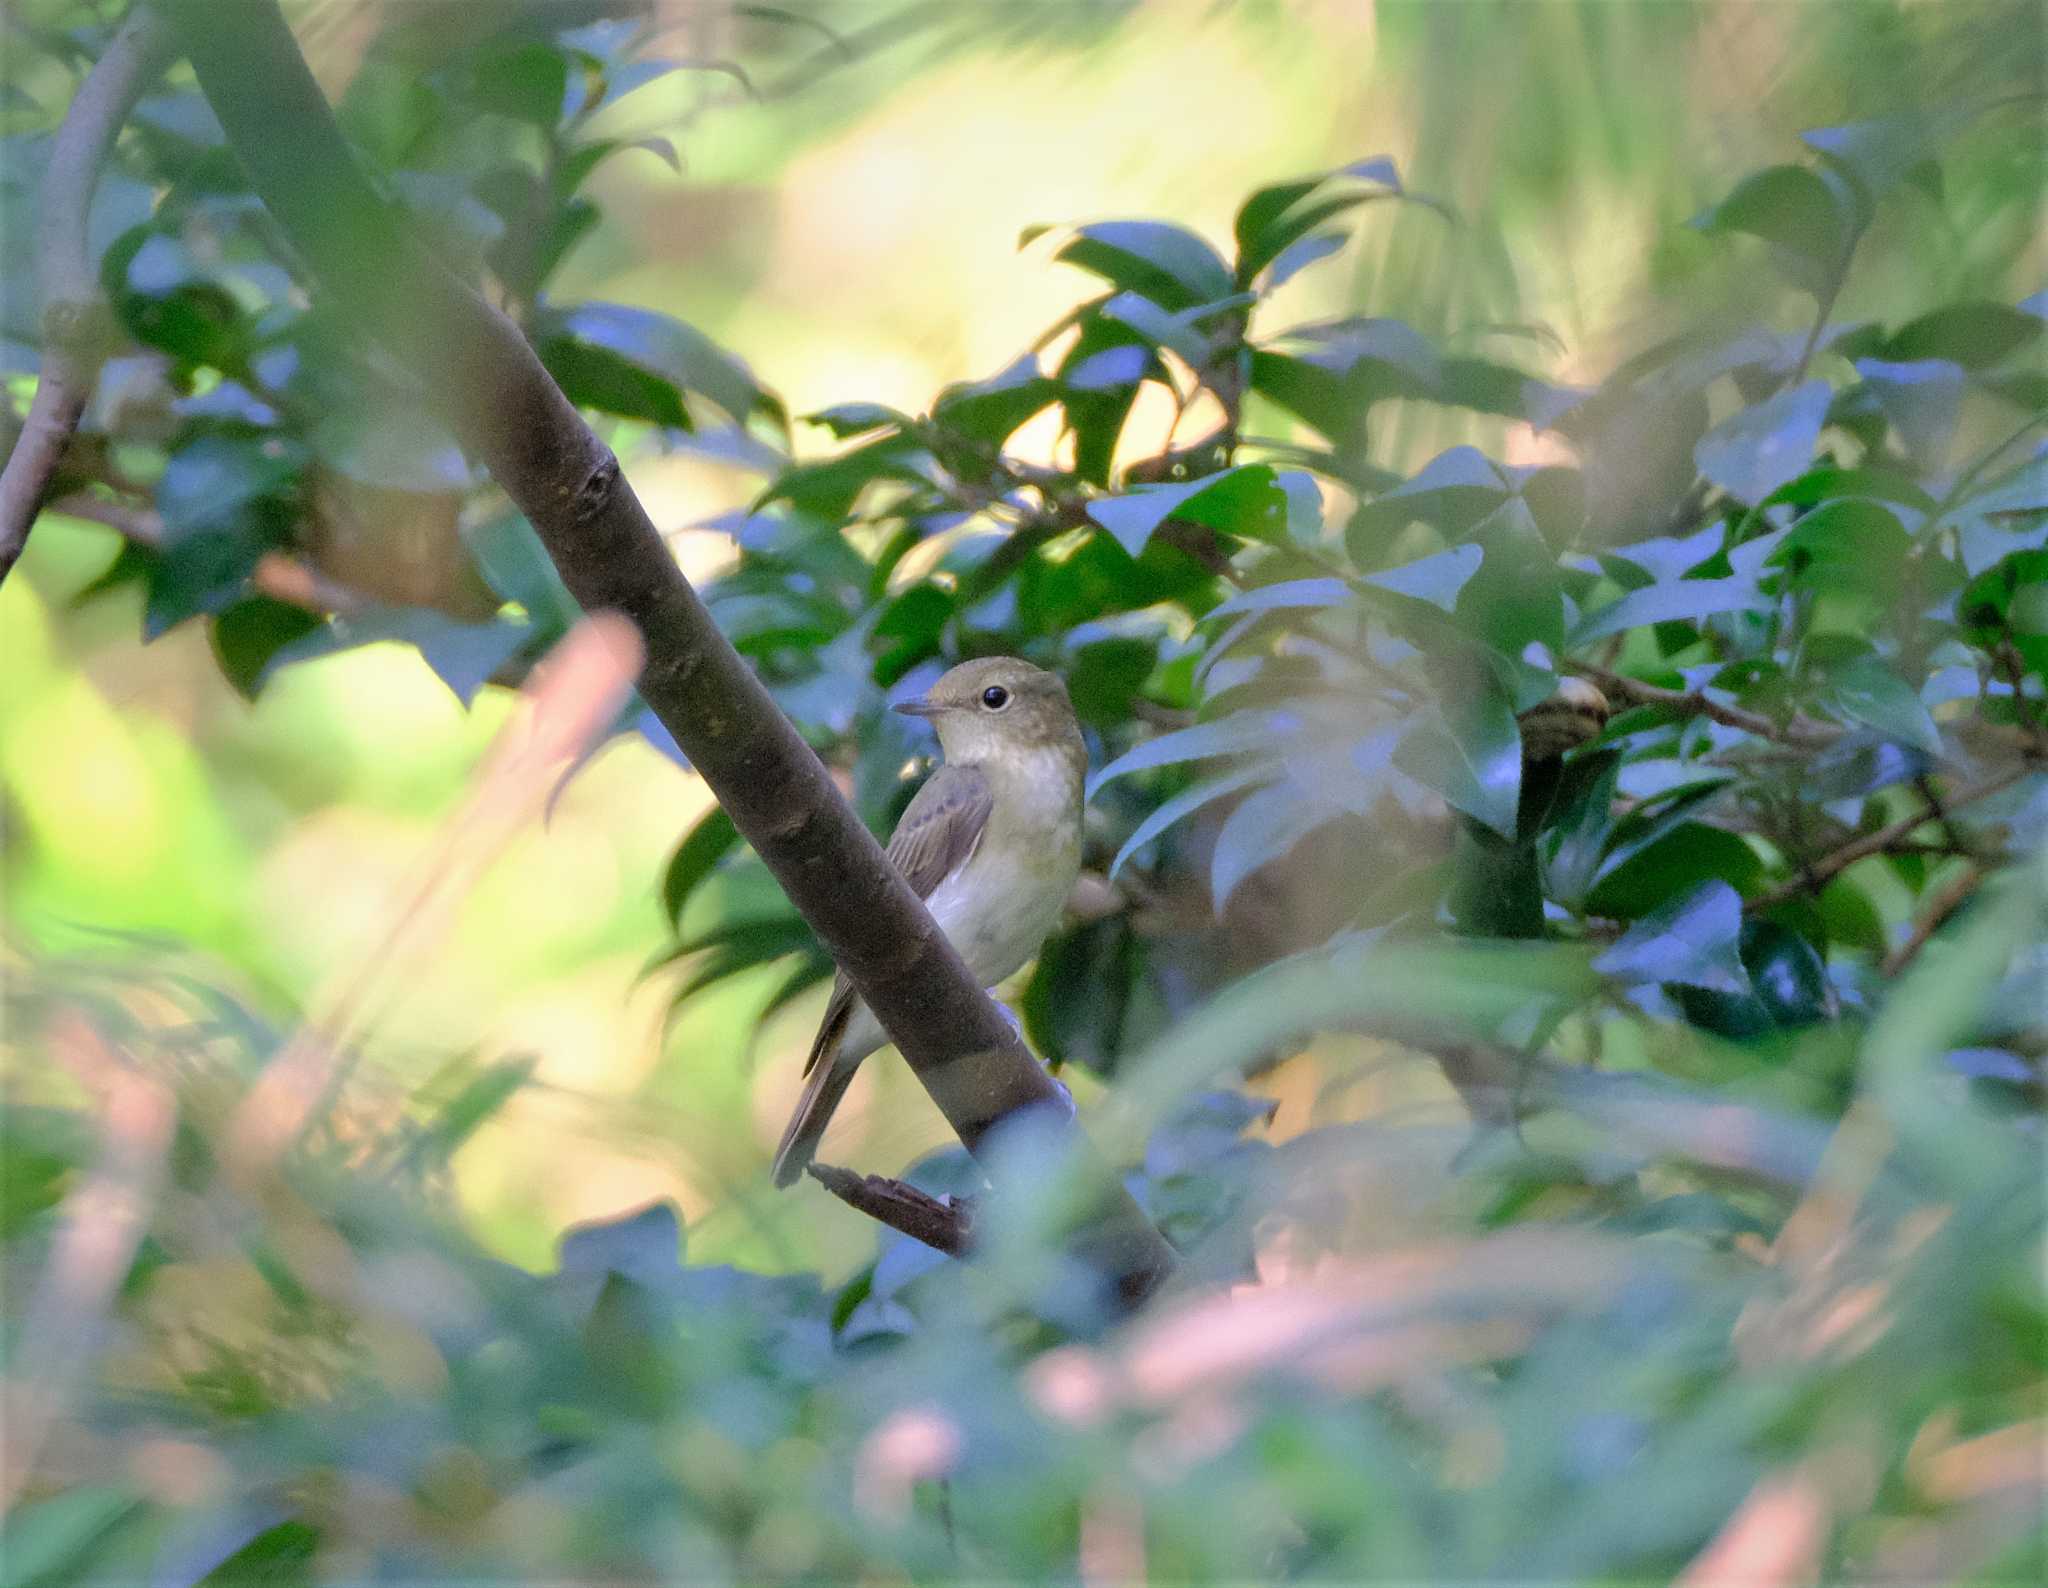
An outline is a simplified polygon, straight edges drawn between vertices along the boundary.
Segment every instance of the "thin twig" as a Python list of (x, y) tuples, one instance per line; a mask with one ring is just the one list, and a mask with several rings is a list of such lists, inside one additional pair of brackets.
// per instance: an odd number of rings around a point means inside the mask
[(1746, 909), (1752, 912), (1764, 910), (1804, 893), (1818, 890), (1840, 873), (1861, 860), (1885, 852), (1943, 814), (1989, 798), (2039, 769), (2022, 763), (1948, 798), (1940, 810), (1922, 809), (1854, 839), (1802, 866), (1798, 876), (1747, 902)]
[(862, 1175), (840, 1167), (815, 1162), (808, 1167), (811, 1176), (852, 1208), (945, 1254), (961, 1258), (971, 1249), (973, 1218), (968, 1207), (950, 1198), (939, 1199), (903, 1182), (879, 1176)]
[(1881, 974), (1886, 978), (1896, 977), (1910, 965), (1924, 947), (1973, 896), (1984, 880), (1986, 873), (1980, 865), (1973, 862), (1964, 867), (1952, 878), (1928, 897), (1924, 910), (1908, 937), (1883, 960)]
[[(258, 593), (318, 615), (357, 616), (375, 605), (369, 598), (334, 581), (317, 568), (275, 550), (262, 554), (249, 576), (250, 587)], [(161, 517), (154, 511), (85, 492), (72, 493), (49, 504), (49, 511), (110, 527), (132, 543), (154, 551), (162, 546), (165, 532)]]
[(34, 516), (85, 409), (110, 335), (88, 239), (88, 220), (100, 171), (134, 105), (173, 58), (173, 35), (153, 4), (143, 0), (132, 8), (74, 98), (57, 133), (41, 187), (37, 236), (37, 266), (41, 295), (41, 371), (25, 425), (0, 472), (0, 581), (4, 581), (23, 549)]
[(1611, 697), (1636, 705), (1657, 706), (1684, 716), (1704, 716), (1713, 721), (1782, 744), (1811, 748), (1829, 744), (1844, 731), (1839, 727), (1800, 716), (1782, 725), (1767, 716), (1713, 700), (1701, 690), (1674, 690), (1627, 677), (1590, 664), (1566, 662), (1563, 670), (1591, 681)]

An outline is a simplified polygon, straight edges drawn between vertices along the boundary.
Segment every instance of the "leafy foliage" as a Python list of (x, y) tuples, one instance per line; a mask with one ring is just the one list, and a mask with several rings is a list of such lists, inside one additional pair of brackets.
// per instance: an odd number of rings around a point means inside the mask
[[(909, 412), (858, 402), (807, 417), (815, 446), (738, 359), (681, 321), (623, 304), (555, 302), (556, 270), (603, 221), (584, 184), (604, 160), (676, 154), (592, 133), (595, 112), (666, 70), (627, 23), (496, 29), (434, 60), (376, 59), (342, 110), (392, 196), (522, 322), (562, 387), (619, 443), (712, 448), (760, 477), (706, 601), (878, 830), (900, 811), (930, 742), (887, 708), (966, 655), (1016, 652), (1063, 672), (1095, 753), (1088, 885), (1020, 995), (1028, 1036), (1071, 1075), (1093, 1132), (1185, 1259), (1177, 1284), (1132, 1319), (1109, 1308), (1066, 1241), (1083, 1174), (1024, 1127), (999, 1145), (968, 1265), (889, 1234), (843, 1285), (692, 1263), (681, 1217), (664, 1205), (565, 1234), (554, 1273), (508, 1270), (463, 1234), (442, 1182), (448, 1158), (530, 1080), (530, 1065), (459, 1063), (416, 1094), (351, 1085), (269, 1186), (237, 1181), (230, 1128), (284, 1038), (237, 995), (192, 977), (49, 963), (10, 983), (9, 1042), (55, 1049), (83, 1019), (155, 1077), (177, 1120), (138, 1248), (108, 1301), (125, 1341), (91, 1383), (70, 1485), (44, 1483), (9, 1521), (14, 1580), (662, 1576), (741, 1581), (892, 1576), (1062, 1577), (1104, 1552), (1183, 1579), (1665, 1578), (1788, 1492), (1817, 1519), (1807, 1553), (1837, 1576), (2026, 1575), (2040, 1566), (2038, 1498), (1998, 1455), (2039, 1435), (2043, 924), (2048, 920), (2048, 487), (2041, 299), (1904, 302), (1883, 322), (1839, 323), (1834, 306), (1897, 207), (1942, 205), (1942, 152), (1970, 118), (1901, 116), (1820, 129), (1695, 218), (1699, 245), (1757, 255), (1793, 293), (1792, 318), (1690, 328), (1582, 387), (1380, 314), (1276, 325), (1277, 292), (1398, 204), (1464, 226), (1382, 155), (1256, 190), (1222, 242), (1159, 219), (1095, 220), (1026, 236), (1086, 291), (1026, 354)], [(87, 435), (68, 484), (148, 500), (157, 531), (109, 576), (145, 583), (150, 633), (204, 620), (226, 677), (248, 696), (291, 661), (385, 638), (412, 643), (461, 697), (514, 678), (576, 614), (536, 543), (407, 389), (294, 283), (199, 101), (176, 90), (151, 101), (112, 186), (102, 282), (162, 418)], [(662, 882), (677, 1002), (762, 971), (780, 1008), (831, 968), (721, 813), (684, 836)], [(45, 1275), (122, 1145), (105, 1119), (56, 1086), (10, 1098), (0, 1216), (12, 1273)], [(210, 1452), (210, 1482), (170, 1493), (116, 1453), (148, 1440)], [(260, 562), (301, 558), (348, 597), (314, 612), (261, 591)], [(1346, 1105), (1377, 1065), (1438, 1111), (1420, 1124)], [(944, 1153), (908, 1173), (933, 1195), (981, 1193), (977, 1167)], [(1425, 408), (1458, 429), (1433, 457), (1407, 455), (1397, 420)], [(1166, 440), (1140, 430), (1145, 387), (1177, 416)], [(1059, 446), (1027, 454), (1018, 434), (1051, 413)], [(50, 1314), (31, 1311), (9, 1339), (40, 1349)]]

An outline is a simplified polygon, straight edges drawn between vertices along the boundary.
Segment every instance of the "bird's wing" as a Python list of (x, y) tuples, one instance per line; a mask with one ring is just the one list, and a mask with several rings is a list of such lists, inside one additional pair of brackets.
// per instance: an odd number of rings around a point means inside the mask
[[(942, 881), (972, 857), (985, 831), (994, 802), (993, 789), (983, 774), (970, 766), (943, 765), (915, 795), (901, 817), (886, 847), (887, 856), (920, 899), (929, 899)], [(806, 1076), (838, 1045), (858, 996), (843, 973), (838, 977), (805, 1066)]]

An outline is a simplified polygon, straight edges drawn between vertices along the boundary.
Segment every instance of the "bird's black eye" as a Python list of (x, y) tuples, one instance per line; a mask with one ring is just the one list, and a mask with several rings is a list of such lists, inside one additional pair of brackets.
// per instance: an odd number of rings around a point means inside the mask
[(983, 691), (980, 698), (986, 708), (993, 711), (1002, 710), (1010, 700), (1010, 691), (999, 685), (991, 685)]

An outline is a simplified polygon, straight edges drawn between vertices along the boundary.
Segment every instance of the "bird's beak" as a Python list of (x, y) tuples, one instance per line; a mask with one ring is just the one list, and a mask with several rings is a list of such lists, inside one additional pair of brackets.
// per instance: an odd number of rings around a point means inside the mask
[(917, 698), (896, 703), (893, 708), (896, 712), (908, 716), (933, 720), (948, 708), (927, 698)]

